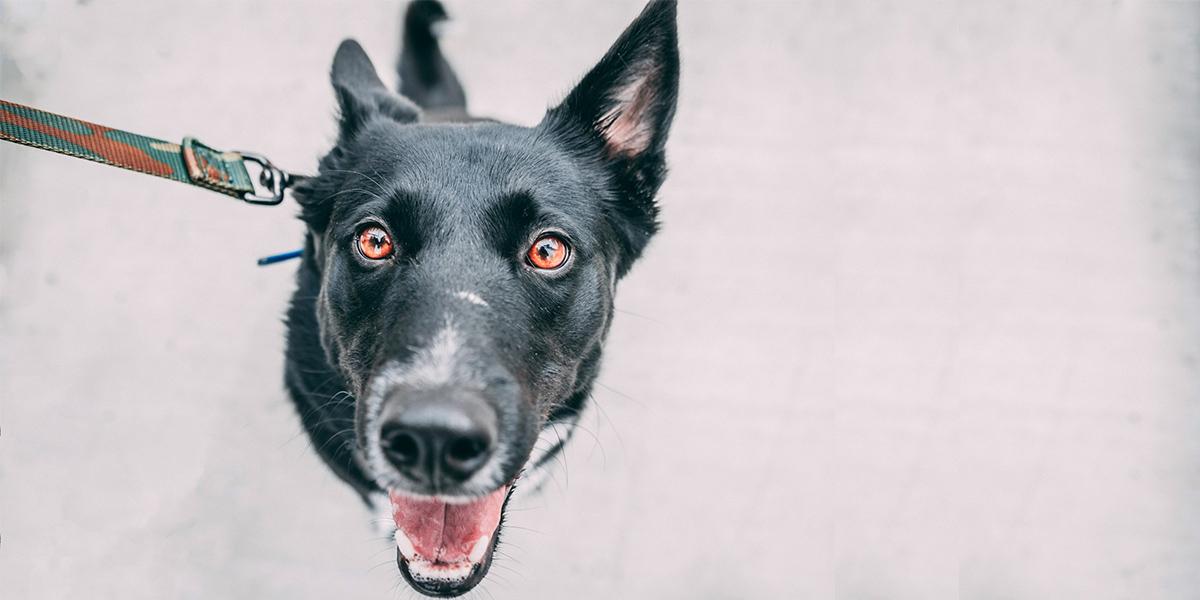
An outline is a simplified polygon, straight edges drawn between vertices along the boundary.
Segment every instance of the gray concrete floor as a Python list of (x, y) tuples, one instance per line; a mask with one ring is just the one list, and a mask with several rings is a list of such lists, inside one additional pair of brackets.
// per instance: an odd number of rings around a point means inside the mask
[[(1193, 2), (688, 2), (680, 9), (684, 80), (663, 201), (667, 228), (623, 287), (596, 411), (542, 494), (522, 500), (493, 575), (477, 598), (1184, 599), (1200, 591), (1200, 60), (1200, 4)], [(376, 538), (366, 513), (309, 449), (281, 389), (281, 316), (295, 266), (255, 267), (255, 257), (296, 247), (301, 231), (291, 208), (255, 209), (186, 186), (6, 145), (0, 163), (0, 599), (406, 598), (387, 542)], [(325, 73), (338, 40), (357, 36), (389, 74), (396, 41), (397, 2), (180, 2), (0, 0), (0, 96), (162, 138), (196, 134), (217, 147), (255, 149), (298, 171), (310, 170), (331, 139), (333, 104)], [(478, 112), (530, 124), (592, 64), (637, 10), (638, 2), (457, 2), (449, 4), (459, 23), (447, 43)]]

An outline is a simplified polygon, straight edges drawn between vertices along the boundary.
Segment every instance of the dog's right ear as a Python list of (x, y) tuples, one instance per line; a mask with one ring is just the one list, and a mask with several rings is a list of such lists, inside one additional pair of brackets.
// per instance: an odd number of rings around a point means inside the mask
[[(344, 147), (371, 119), (384, 118), (403, 123), (417, 122), (421, 115), (420, 109), (406, 98), (387, 89), (379, 78), (373, 65), (360, 45), (352, 39), (346, 39), (338, 46), (331, 70), (331, 81), (336, 94), (340, 112), (338, 140), (333, 149), (321, 159), (319, 169), (322, 175), (343, 170)], [(315, 235), (320, 235), (327, 226), (333, 206), (331, 199), (338, 187), (338, 179), (320, 176), (301, 180), (291, 189), (301, 208), (301, 216)]]
[(420, 117), (420, 109), (409, 100), (387, 89), (378, 76), (374, 66), (361, 46), (354, 39), (346, 39), (339, 46), (335, 55), (331, 71), (331, 79), (338, 100), (340, 112), (339, 142), (346, 141), (358, 132), (367, 121), (376, 116), (382, 116), (403, 123), (416, 122)]

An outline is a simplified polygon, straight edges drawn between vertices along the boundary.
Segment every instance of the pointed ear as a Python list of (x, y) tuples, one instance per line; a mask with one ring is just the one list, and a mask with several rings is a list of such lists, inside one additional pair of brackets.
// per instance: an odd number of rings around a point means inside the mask
[(623, 33), (597, 65), (589, 72), (560, 105), (549, 111), (542, 125), (556, 134), (576, 152), (584, 152), (608, 167), (615, 177), (622, 197), (615, 207), (619, 214), (618, 233), (628, 258), (619, 269), (623, 273), (657, 228), (654, 198), (666, 174), (664, 147), (675, 111), (678, 90), (679, 66), (675, 0), (652, 0)]
[(419, 108), (409, 100), (388, 90), (379, 78), (372, 63), (361, 46), (353, 39), (346, 39), (339, 46), (335, 55), (331, 71), (331, 79), (340, 108), (339, 141), (347, 140), (360, 130), (367, 121), (376, 116), (381, 116), (405, 123), (418, 121), (420, 114)]
[(580, 82), (561, 105), (551, 110), (553, 117), (571, 119), (589, 128), (602, 139), (607, 157), (632, 159), (661, 152), (674, 114), (677, 93), (679, 66), (676, 25), (676, 2), (672, 0), (654, 0), (647, 5), (600, 61)]

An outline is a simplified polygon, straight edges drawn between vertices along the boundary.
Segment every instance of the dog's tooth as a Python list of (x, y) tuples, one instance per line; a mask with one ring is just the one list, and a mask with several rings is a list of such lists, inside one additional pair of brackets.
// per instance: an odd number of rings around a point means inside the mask
[(408, 537), (401, 529), (397, 529), (394, 536), (397, 548), (403, 557), (412, 560), (416, 555), (415, 547), (412, 542)]
[(435, 565), (425, 561), (420, 560), (409, 563), (409, 571), (416, 578), (422, 580), (436, 580), (452, 582), (465, 580), (472, 573), (472, 565), (468, 563), (459, 563), (452, 565)]
[(469, 553), (468, 558), (472, 563), (477, 563), (481, 561), (488, 548), (490, 540), (490, 536), (483, 536), (477, 540)]

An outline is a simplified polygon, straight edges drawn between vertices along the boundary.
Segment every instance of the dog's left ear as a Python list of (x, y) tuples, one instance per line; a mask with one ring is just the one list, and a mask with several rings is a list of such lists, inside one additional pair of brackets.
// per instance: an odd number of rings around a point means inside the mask
[(618, 271), (623, 274), (657, 229), (657, 207), (653, 199), (666, 175), (664, 147), (675, 110), (678, 90), (679, 66), (675, 0), (652, 0), (624, 32), (598, 64), (590, 71), (561, 104), (548, 112), (542, 124), (555, 133), (575, 150), (603, 163), (615, 177), (621, 196), (616, 207), (620, 240), (626, 252)]

